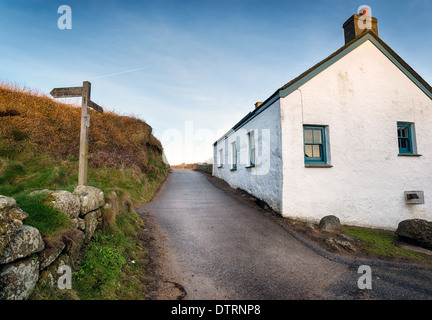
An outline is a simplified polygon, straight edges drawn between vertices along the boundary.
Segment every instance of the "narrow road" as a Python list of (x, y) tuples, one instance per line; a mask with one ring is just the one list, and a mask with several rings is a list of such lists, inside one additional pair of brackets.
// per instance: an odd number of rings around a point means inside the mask
[(174, 273), (170, 280), (181, 284), (187, 293), (186, 299), (214, 300), (219, 299), (276, 300), (299, 299), (432, 299), (432, 271), (410, 271), (372, 267), (372, 289), (358, 289), (358, 279), (362, 274), (357, 273), (358, 267), (329, 260), (298, 241), (272, 219), (259, 211), (244, 205), (210, 183), (205, 175), (199, 172), (186, 170), (173, 170), (155, 199), (141, 209), (154, 215), (159, 226), (167, 236), (167, 243)]

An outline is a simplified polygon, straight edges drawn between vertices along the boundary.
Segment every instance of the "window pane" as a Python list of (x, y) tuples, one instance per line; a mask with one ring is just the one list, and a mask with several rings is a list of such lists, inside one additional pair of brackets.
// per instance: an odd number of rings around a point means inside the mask
[(305, 156), (308, 157), (313, 157), (312, 149), (312, 145), (305, 145)]
[(317, 143), (321, 143), (321, 130), (313, 130), (313, 139), (314, 141), (312, 142)]
[(305, 131), (304, 129), (305, 143), (313, 143), (313, 133), (312, 133), (313, 131), (309, 129), (306, 129)]
[(320, 145), (313, 145), (313, 157), (317, 158), (321, 158)]
[(250, 165), (255, 165), (255, 149), (253, 149), (252, 151), (251, 149), (250, 160)]
[(404, 123), (399, 123), (397, 124), (398, 128), (398, 139), (399, 153), (406, 154), (412, 154), (413, 152), (413, 137), (412, 137), (414, 124)]
[(255, 148), (255, 143), (254, 136), (253, 132), (250, 132), (249, 135), (249, 145), (251, 149)]

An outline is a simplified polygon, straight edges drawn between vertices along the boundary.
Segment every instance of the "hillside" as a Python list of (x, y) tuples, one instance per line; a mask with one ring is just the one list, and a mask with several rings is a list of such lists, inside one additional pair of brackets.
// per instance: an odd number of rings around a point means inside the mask
[[(105, 111), (102, 115), (90, 109), (91, 121), (89, 136), (89, 156), (88, 185), (101, 189), (104, 193), (106, 201), (111, 206), (102, 211), (102, 229), (98, 230), (86, 256), (77, 267), (72, 290), (66, 292), (38, 287), (32, 299), (143, 299), (146, 295), (145, 290), (146, 266), (148, 262), (147, 250), (141, 240), (146, 230), (145, 221), (134, 212), (134, 207), (149, 201), (166, 177), (169, 168), (162, 160), (163, 149), (161, 144), (152, 134), (152, 127), (136, 117), (118, 115), (113, 112)], [(78, 181), (78, 162), (81, 107), (59, 102), (42, 94), (6, 84), (0, 82), (0, 195), (15, 198), (18, 204), (28, 215), (24, 222), (40, 231), (46, 244), (55, 241), (70, 227), (70, 221), (47, 205), (43, 196), (32, 196), (31, 192), (44, 189), (73, 191)], [(135, 261), (131, 265), (125, 261)]]
[[(7, 182), (12, 185), (17, 181), (11, 171), (19, 171), (19, 165), (30, 166), (35, 165), (35, 158), (46, 157), (56, 166), (50, 169), (70, 168), (78, 165), (80, 121), (80, 107), (58, 102), (47, 96), (0, 83), (0, 182)], [(108, 177), (100, 177), (92, 175), (92, 169), (125, 169), (139, 182), (158, 180), (166, 174), (166, 167), (162, 160), (162, 145), (152, 134), (152, 128), (142, 120), (129, 116), (121, 116), (109, 111), (100, 114), (90, 109), (91, 121), (89, 136), (89, 184), (95, 184), (100, 187)], [(34, 188), (51, 188), (58, 184), (67, 184), (67, 178), (78, 180), (72, 172), (56, 172), (60, 179), (51, 179), (45, 176), (46, 184), (42, 182)], [(15, 188), (10, 189), (12, 194), (22, 191), (28, 187), (19, 187), (15, 184)], [(136, 201), (142, 200), (135, 194)]]

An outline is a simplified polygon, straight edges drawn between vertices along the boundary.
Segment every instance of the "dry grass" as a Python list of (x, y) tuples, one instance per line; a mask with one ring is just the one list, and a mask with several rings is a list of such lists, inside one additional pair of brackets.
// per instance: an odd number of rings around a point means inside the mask
[(197, 164), (195, 163), (191, 164), (181, 163), (183, 164), (175, 165), (171, 165), (170, 167), (174, 169), (184, 169), (195, 170), (197, 168)]
[[(0, 83), (0, 138), (4, 145), (11, 149), (22, 148), (24, 144), (26, 148), (32, 147), (36, 152), (48, 153), (64, 159), (68, 157), (78, 158), (79, 152), (80, 117), (81, 107), (55, 101), (51, 98), (34, 91), (14, 85)], [(152, 128), (142, 120), (129, 116), (121, 116), (109, 111), (100, 114), (90, 109), (91, 123), (89, 137), (89, 165), (94, 168), (105, 167), (120, 169), (134, 167), (145, 173), (151, 172), (152, 168), (148, 164), (148, 153), (162, 154), (162, 145), (152, 134)]]

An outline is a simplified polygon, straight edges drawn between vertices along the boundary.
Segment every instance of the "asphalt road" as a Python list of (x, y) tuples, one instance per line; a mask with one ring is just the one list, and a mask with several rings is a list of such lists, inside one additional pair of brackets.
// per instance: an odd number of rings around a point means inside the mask
[(168, 238), (166, 245), (169, 249), (176, 279), (170, 279), (181, 284), (187, 292), (186, 299), (195, 300), (243, 299), (250, 300), (332, 299), (432, 299), (432, 270), (408, 270), (396, 268), (386, 268), (371, 266), (371, 289), (359, 289), (358, 280), (363, 274), (358, 272), (359, 265), (340, 262), (328, 259), (296, 239), (271, 218), (265, 215), (259, 210), (246, 206), (209, 182), (206, 175), (199, 172), (186, 170), (173, 170), (157, 196), (153, 201), (145, 206), (147, 211), (154, 215), (160, 228), (165, 232)]

